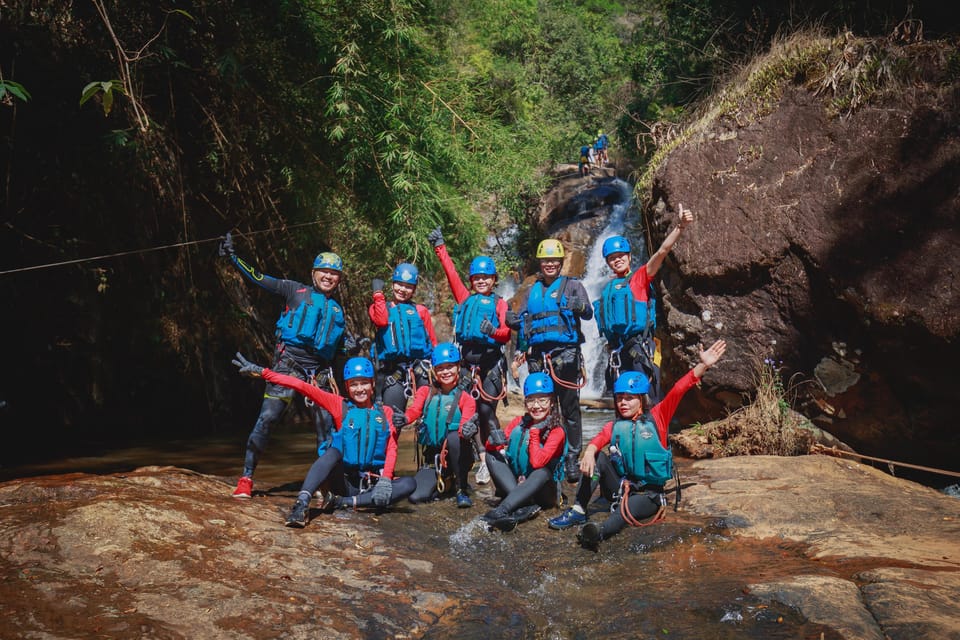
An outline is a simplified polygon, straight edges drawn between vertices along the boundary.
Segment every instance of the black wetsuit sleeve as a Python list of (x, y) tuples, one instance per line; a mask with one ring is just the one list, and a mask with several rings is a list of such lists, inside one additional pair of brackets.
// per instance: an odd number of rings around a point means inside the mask
[(282, 295), (289, 300), (291, 295), (300, 284), (293, 281), (279, 279), (262, 273), (252, 264), (233, 254), (230, 257), (231, 262), (244, 277), (251, 282), (272, 293)]

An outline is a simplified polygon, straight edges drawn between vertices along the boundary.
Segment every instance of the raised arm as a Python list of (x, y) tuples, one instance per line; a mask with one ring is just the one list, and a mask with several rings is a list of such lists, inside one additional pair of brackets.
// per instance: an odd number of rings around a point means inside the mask
[(657, 251), (651, 256), (646, 265), (648, 274), (651, 279), (654, 276), (662, 265), (663, 261), (670, 252), (684, 230), (694, 219), (692, 211), (683, 207), (682, 202), (679, 205), (679, 218), (677, 227), (670, 231)]

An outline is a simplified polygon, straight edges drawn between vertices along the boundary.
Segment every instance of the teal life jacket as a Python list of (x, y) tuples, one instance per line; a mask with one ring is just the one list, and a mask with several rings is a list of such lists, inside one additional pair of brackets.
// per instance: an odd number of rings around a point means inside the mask
[(418, 444), (427, 447), (441, 447), (446, 439), (448, 431), (457, 431), (462, 417), (459, 406), (460, 395), (464, 392), (459, 387), (455, 387), (448, 395), (433, 390), (424, 405), (424, 410), (418, 430)]
[(329, 361), (333, 359), (345, 329), (345, 317), (342, 307), (334, 300), (316, 291), (312, 291), (295, 309), (287, 308), (278, 319), (276, 326), (276, 334), (278, 339), (286, 344), (303, 348)]
[(576, 317), (571, 311), (563, 308), (567, 302), (564, 293), (568, 277), (560, 276), (548, 288), (540, 281), (535, 282), (529, 290), (522, 326), (525, 343), (530, 346), (547, 343), (576, 345), (582, 342), (582, 336), (578, 328)]
[(459, 344), (472, 343), (485, 343), (491, 345), (499, 344), (493, 337), (482, 333), (479, 328), (483, 319), (487, 317), (496, 329), (500, 326), (496, 310), (498, 298), (497, 294), (484, 295), (477, 293), (473, 293), (465, 299), (463, 303), (454, 306), (453, 313), (453, 322), (456, 339)]
[(415, 304), (393, 302), (388, 307), (388, 326), (377, 328), (376, 337), (377, 354), (380, 359), (388, 361), (399, 359), (420, 359), (429, 358), (432, 352), (432, 345), (429, 339), (426, 328)]
[(672, 451), (661, 444), (656, 425), (648, 413), (635, 420), (617, 420), (612, 427), (611, 445), (618, 449), (620, 456), (620, 463), (615, 465), (620, 474), (632, 481), (648, 485), (664, 486), (674, 475)]
[(656, 312), (653, 286), (650, 284), (648, 301), (637, 300), (629, 286), (633, 272), (622, 278), (615, 278), (606, 284), (600, 298), (593, 303), (598, 329), (610, 344), (621, 344), (628, 339), (644, 333), (651, 334), (656, 326)]
[(333, 435), (332, 446), (342, 452), (344, 466), (362, 471), (378, 471), (384, 467), (388, 440), (390, 436), (390, 426), (381, 405), (377, 404), (370, 408), (360, 408), (348, 401), (344, 401), (344, 414), (340, 429), (336, 430)]
[[(504, 454), (511, 469), (516, 477), (529, 475), (533, 470), (529, 457), (529, 439), (530, 427), (526, 426), (526, 418), (511, 431)], [(541, 444), (546, 441), (552, 429), (560, 427), (554, 426), (547, 428), (541, 426)], [(548, 416), (540, 425), (549, 425), (552, 416)]]

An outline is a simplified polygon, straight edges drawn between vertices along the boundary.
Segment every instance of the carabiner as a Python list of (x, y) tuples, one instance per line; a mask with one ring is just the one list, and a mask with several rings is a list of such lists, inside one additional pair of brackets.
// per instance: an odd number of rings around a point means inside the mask
[(445, 483), (443, 479), (442, 469), (440, 460), (441, 454), (435, 454), (435, 466), (434, 466), (437, 477), (437, 481), (436, 483), (437, 489), (440, 494), (444, 493), (445, 489)]

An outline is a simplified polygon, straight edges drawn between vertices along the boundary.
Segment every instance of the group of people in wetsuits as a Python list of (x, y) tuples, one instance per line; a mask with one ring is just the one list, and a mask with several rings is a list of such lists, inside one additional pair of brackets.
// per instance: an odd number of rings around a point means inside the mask
[[(276, 324), (277, 344), (272, 367), (261, 367), (238, 354), (233, 362), (242, 374), (267, 381), (260, 412), (247, 443), (244, 468), (232, 496), (243, 499), (253, 496), (253, 475), (273, 425), (298, 392), (311, 408), (319, 452), (285, 521), (289, 527), (306, 526), (313, 498), (320, 497), (323, 512), (344, 508), (385, 508), (404, 500), (419, 504), (452, 494), (459, 509), (473, 507), (468, 475), (477, 461), (476, 483), (492, 481), (499, 504), (481, 517), (494, 528), (509, 529), (542, 509), (562, 504), (562, 482), (577, 486), (574, 504), (548, 522), (554, 530), (578, 526), (581, 543), (592, 546), (626, 526), (656, 520), (665, 504), (664, 487), (674, 474), (666, 428), (681, 398), (725, 352), (722, 339), (700, 353), (700, 362), (662, 397), (651, 280), (694, 215), (681, 205), (677, 224), (645, 265), (632, 269), (629, 239), (616, 235), (603, 242), (603, 255), (613, 274), (598, 300), (591, 302), (580, 280), (562, 274), (565, 252), (562, 242), (549, 238), (538, 245), (539, 271), (524, 300), (513, 308), (495, 292), (498, 277), (494, 260), (481, 254), (470, 262), (467, 287), (448, 253), (440, 227), (428, 235), (454, 297), (453, 342), (438, 342), (429, 309), (414, 301), (420, 273), (415, 265), (402, 262), (392, 272), (390, 301), (384, 294), (385, 281), (373, 279), (369, 316), (375, 331), (370, 357), (349, 356), (343, 370), (344, 395), (337, 389), (332, 364), (336, 353), (357, 351), (357, 341), (345, 330), (344, 311), (333, 297), (343, 273), (342, 259), (329, 251), (316, 256), (310, 284), (270, 277), (237, 256), (229, 233), (220, 249), (247, 279), (285, 299), (284, 310)], [(595, 319), (610, 351), (610, 375), (617, 414), (583, 450), (579, 392), (584, 383), (581, 321)], [(517, 354), (530, 371), (523, 384), (524, 413), (502, 428), (496, 414), (497, 403), (506, 395), (506, 364), (502, 349), (516, 335)], [(417, 470), (413, 478), (395, 475), (399, 435), (410, 426), (416, 429)], [(597, 487), (613, 507), (603, 523), (590, 522), (587, 507)]]

